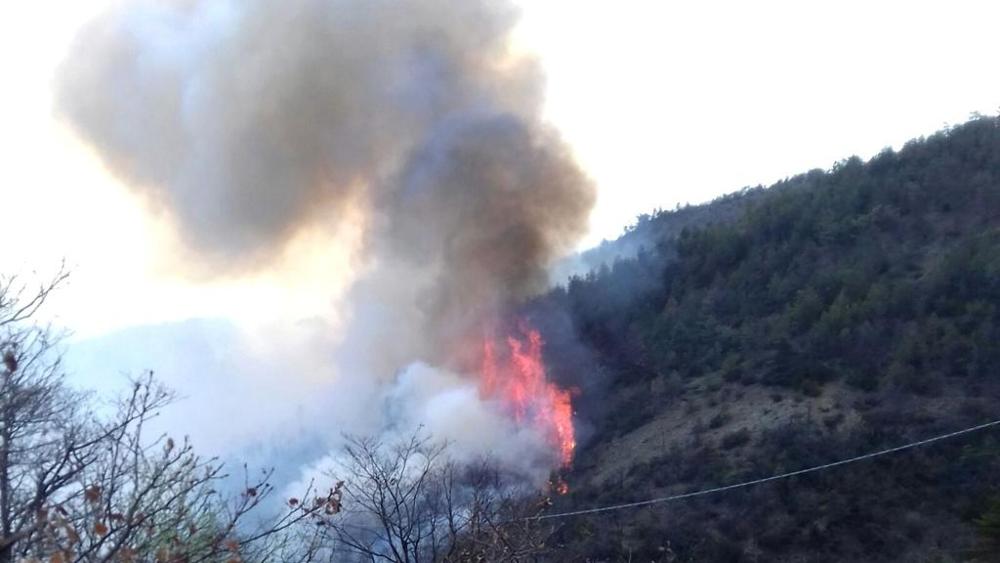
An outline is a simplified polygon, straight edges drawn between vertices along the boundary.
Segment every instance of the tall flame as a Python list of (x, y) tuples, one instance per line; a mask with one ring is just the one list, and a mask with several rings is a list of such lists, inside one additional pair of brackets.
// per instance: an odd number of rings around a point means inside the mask
[(530, 425), (541, 431), (549, 442), (558, 452), (561, 465), (568, 468), (572, 460), (576, 444), (572, 419), (573, 411), (570, 391), (563, 389), (548, 380), (542, 357), (543, 339), (538, 331), (522, 323), (520, 329), (521, 334), (508, 335), (500, 341), (507, 346), (497, 353), (497, 339), (490, 337), (484, 339), (482, 355), (480, 392), (484, 397), (499, 400), (518, 424)]

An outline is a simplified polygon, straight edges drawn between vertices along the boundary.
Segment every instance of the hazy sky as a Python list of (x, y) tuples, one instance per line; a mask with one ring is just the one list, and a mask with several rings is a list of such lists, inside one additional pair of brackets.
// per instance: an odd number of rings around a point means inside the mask
[[(701, 202), (747, 185), (764, 184), (856, 154), (867, 157), (883, 148), (967, 119), (971, 112), (996, 113), (1000, 107), (1000, 74), (995, 69), (1000, 47), (1000, 4), (993, 2), (711, 2), (522, 0), (524, 17), (517, 44), (540, 54), (548, 75), (547, 116), (563, 133), (600, 190), (586, 245), (616, 236), (638, 213), (686, 202)], [(0, 168), (2, 271), (52, 270), (63, 257), (74, 270), (74, 281), (54, 305), (61, 322), (85, 336), (140, 323), (213, 316), (260, 321), (279, 315), (303, 315), (326, 304), (346, 281), (337, 274), (349, 264), (344, 253), (317, 252), (306, 241), (299, 260), (278, 272), (248, 280), (199, 283), (174, 278), (162, 256), (171, 243), (168, 231), (108, 176), (92, 153), (77, 142), (50, 117), (50, 79), (77, 27), (107, 4), (107, 0), (39, 1), (10, 4), (0, 20), (0, 63), (6, 71), (0, 115), (0, 146), (7, 158)]]

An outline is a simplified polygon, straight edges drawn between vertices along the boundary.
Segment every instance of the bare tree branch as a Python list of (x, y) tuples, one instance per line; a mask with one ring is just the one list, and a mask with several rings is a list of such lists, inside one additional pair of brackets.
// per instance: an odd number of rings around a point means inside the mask
[(265, 471), (254, 481), (246, 470), (243, 490), (231, 495), (220, 493), (231, 486), (219, 460), (199, 457), (187, 439), (177, 442), (167, 435), (147, 436), (148, 423), (175, 399), (173, 394), (156, 382), (151, 371), (133, 382), (110, 416), (98, 416), (90, 407), (90, 397), (65, 386), (57, 344), (60, 339), (48, 328), (31, 321), (66, 275), (62, 269), (51, 281), (40, 285), (34, 293), (14, 277), (0, 277), (0, 483), (0, 563), (24, 561), (98, 562), (141, 561), (173, 562), (295, 560), (316, 560), (316, 541), (307, 534), (294, 536), (307, 541), (301, 550), (291, 533), (300, 523), (334, 515), (340, 508), (340, 488), (331, 489), (328, 495), (316, 496), (310, 488), (300, 502), (264, 504), (273, 496), (272, 471)]
[(400, 563), (448, 561), (531, 561), (545, 553), (545, 543), (554, 529), (523, 516), (536, 515), (548, 505), (529, 487), (519, 485), (523, 480), (506, 473), (488, 458), (472, 464), (458, 464), (447, 457), (448, 446), (415, 434), (406, 439), (391, 444), (371, 437), (348, 437), (339, 471), (345, 479), (343, 513), (327, 524), (333, 532), (328, 540), (351, 559)]

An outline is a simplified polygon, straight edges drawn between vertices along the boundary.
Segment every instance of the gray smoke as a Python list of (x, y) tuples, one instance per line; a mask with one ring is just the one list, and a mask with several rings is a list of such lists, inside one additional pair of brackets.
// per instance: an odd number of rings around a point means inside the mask
[(549, 262), (568, 250), (583, 229), (592, 202), (586, 182), (563, 147), (549, 132), (534, 130), (530, 124), (510, 114), (463, 116), (441, 123), (405, 165), (398, 181), (400, 189), (388, 207), (391, 220), (389, 239), (396, 254), (431, 271), (426, 306), (431, 323), (440, 330), (465, 327), (510, 302), (545, 289)]
[(271, 267), (295, 234), (359, 214), (364, 217), (366, 272), (351, 294), (352, 319), (339, 356), (342, 369), (383, 379), (415, 360), (446, 362), (462, 337), (515, 301), (545, 288), (550, 263), (570, 250), (585, 231), (595, 192), (557, 135), (539, 119), (543, 86), (537, 60), (511, 53), (508, 39), (518, 15), (508, 2), (480, 0), (139, 0), (119, 4), (82, 31), (57, 81), (57, 110), (123, 181), (172, 222), (197, 266), (220, 276)]

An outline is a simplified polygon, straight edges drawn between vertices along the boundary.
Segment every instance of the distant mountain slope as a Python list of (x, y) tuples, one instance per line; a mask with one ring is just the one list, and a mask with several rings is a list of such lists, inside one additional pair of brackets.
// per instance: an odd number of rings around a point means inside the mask
[(567, 258), (554, 268), (553, 281), (559, 285), (573, 276), (584, 276), (588, 273), (613, 264), (617, 260), (635, 258), (640, 250), (675, 242), (685, 229), (699, 228), (714, 224), (726, 223), (741, 217), (746, 208), (764, 194), (763, 187), (747, 187), (704, 204), (680, 206), (673, 210), (656, 210), (650, 214), (643, 214), (638, 217), (635, 224), (628, 227), (618, 239), (603, 241), (597, 246)]
[[(982, 117), (864, 161), (851, 157), (827, 171), (812, 171), (763, 190), (755, 189), (696, 209), (698, 221), (674, 211), (645, 218), (624, 238), (645, 241), (633, 258), (617, 260), (538, 299), (526, 309), (549, 334), (549, 362), (559, 380), (582, 388), (579, 416), (595, 428), (578, 453), (571, 494), (560, 501), (560, 508), (585, 507), (713, 486), (818, 464), (1000, 416), (1000, 119)], [(968, 560), (990, 529), (976, 520), (1000, 512), (1000, 433), (985, 433), (920, 451), (716, 497), (567, 521), (560, 532), (567, 560), (622, 561), (793, 561)], [(589, 356), (584, 361), (553, 327), (574, 331)]]

